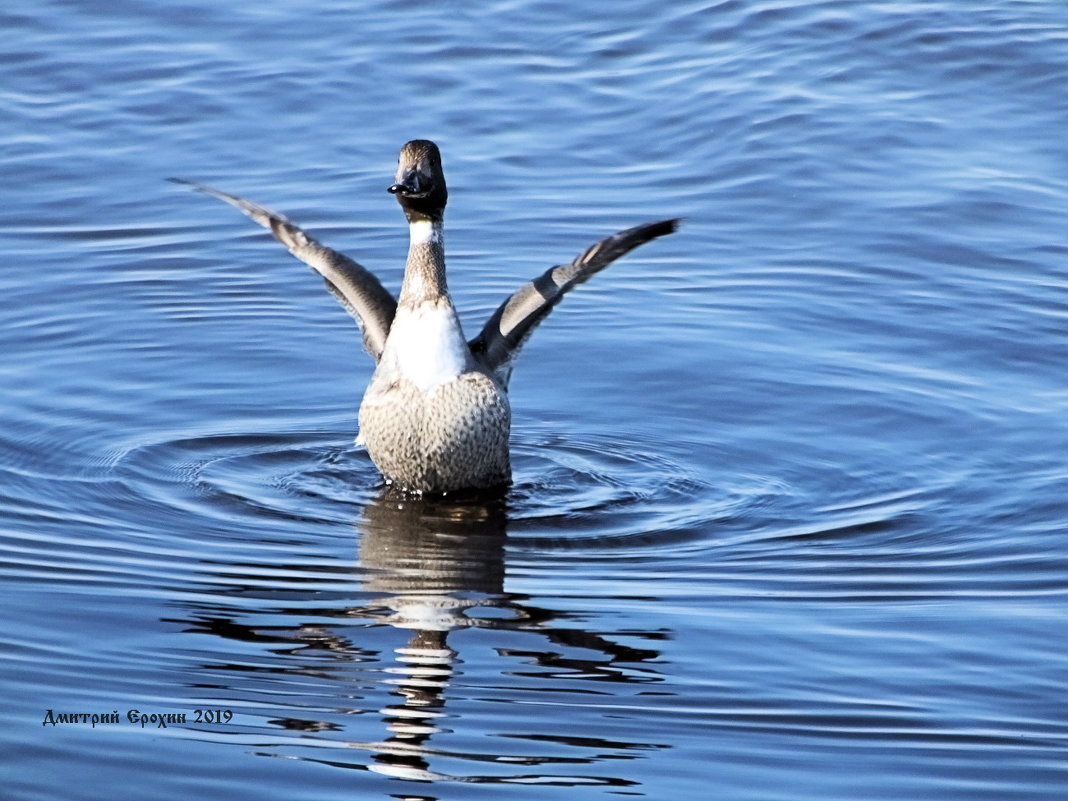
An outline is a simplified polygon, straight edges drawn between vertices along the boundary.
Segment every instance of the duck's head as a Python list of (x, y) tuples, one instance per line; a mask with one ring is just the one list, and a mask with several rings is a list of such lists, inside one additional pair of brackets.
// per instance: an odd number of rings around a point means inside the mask
[(400, 152), (398, 167), (394, 184), (387, 190), (396, 196), (410, 222), (425, 220), (436, 221), (442, 219), (447, 200), (447, 191), (439, 148), (430, 140), (412, 140), (405, 144)]

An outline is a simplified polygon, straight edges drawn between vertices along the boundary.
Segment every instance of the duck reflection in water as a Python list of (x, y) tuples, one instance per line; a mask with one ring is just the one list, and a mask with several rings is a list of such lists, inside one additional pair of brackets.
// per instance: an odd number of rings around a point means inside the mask
[[(556, 784), (632, 785), (628, 779), (604, 776), (569, 777), (556, 771), (549, 777), (526, 772), (521, 775), (450, 775), (431, 770), (430, 759), (462, 760), (523, 768), (539, 765), (577, 764), (632, 758), (660, 746), (646, 742), (621, 742), (575, 732), (527, 735), (528, 740), (576, 747), (578, 756), (518, 755), (445, 750), (431, 745), (433, 735), (458, 729), (463, 719), (446, 711), (446, 692), (461, 660), (447, 638), (460, 628), (534, 633), (557, 646), (551, 650), (495, 646), (496, 654), (522, 663), (525, 669), (511, 674), (545, 682), (597, 680), (628, 683), (660, 682), (660, 677), (647, 662), (660, 656), (658, 650), (630, 647), (595, 633), (555, 623), (561, 613), (537, 607), (528, 597), (504, 591), (507, 500), (501, 493), (462, 500), (418, 497), (386, 488), (363, 509), (359, 525), (359, 571), (366, 596), (363, 605), (314, 610), (315, 617), (338, 619), (338, 624), (306, 624), (278, 629), (279, 614), (296, 619), (309, 616), (309, 608), (261, 610), (273, 625), (257, 626), (246, 606), (240, 614), (245, 622), (235, 622), (235, 613), (200, 607), (195, 630), (239, 640), (288, 644), (283, 650), (271, 649), (288, 663), (269, 672), (344, 681), (348, 675), (317, 659), (324, 651), (337, 654), (340, 666), (382, 659), (380, 653), (358, 643), (369, 629), (343, 622), (366, 619), (411, 632), (404, 645), (394, 650), (395, 665), (385, 668), (395, 701), (382, 710), (388, 735), (383, 741), (347, 741), (348, 746), (373, 753), (372, 765), (322, 758), (322, 750), (297, 757), (341, 767), (364, 769), (408, 780), (486, 783), (549, 780)], [(369, 711), (364, 707), (344, 709), (332, 720), (274, 719), (273, 724), (314, 736), (314, 732), (348, 730), (353, 715)], [(338, 700), (362, 697), (340, 686), (336, 696), (318, 699), (322, 708), (338, 708)], [(575, 648), (602, 656), (567, 656)], [(663, 632), (647, 632), (645, 639), (664, 638)], [(241, 697), (240, 685), (231, 685), (229, 691)], [(234, 568), (228, 565), (225, 575), (232, 580)], [(249, 668), (235, 666), (244, 676)], [(298, 597), (310, 598), (306, 589)]]
[[(617, 662), (643, 662), (659, 656), (656, 650), (630, 648), (590, 632), (553, 627), (554, 612), (531, 605), (527, 597), (504, 592), (507, 503), (502, 494), (465, 501), (413, 497), (386, 489), (376, 503), (366, 506), (361, 524), (360, 563), (366, 573), (365, 589), (386, 594), (381, 603), (390, 609), (389, 624), (413, 631), (407, 645), (396, 650), (401, 677), (394, 692), (400, 701), (384, 710), (391, 737), (376, 747), (374, 770), (403, 778), (429, 780), (458, 778), (430, 771), (427, 755), (473, 758), (470, 754), (448, 754), (430, 749), (428, 741), (439, 729), (438, 721), (444, 716), (445, 693), (459, 656), (446, 642), (451, 631), (470, 628), (535, 631), (561, 646), (594, 650), (607, 656), (607, 660), (574, 660), (557, 653), (516, 653), (500, 648), (502, 655), (513, 655), (565, 673), (574, 671), (611, 680), (633, 680), (610, 666)], [(509, 763), (525, 765), (586, 760), (535, 757), (509, 758)], [(628, 785), (626, 780), (601, 777), (603, 783)], [(466, 781), (493, 781), (489, 778), (467, 777)], [(498, 757), (473, 757), (496, 761)]]
[(519, 613), (504, 593), (504, 545), (507, 515), (503, 498), (495, 497), (484, 503), (459, 503), (415, 497), (386, 488), (377, 502), (365, 507), (361, 528), (360, 563), (366, 574), (365, 589), (384, 594), (382, 602), (391, 612), (386, 619), (392, 626), (413, 631), (407, 646), (395, 649), (403, 677), (394, 691), (401, 701), (384, 710), (391, 737), (378, 747), (373, 770), (407, 778), (425, 779), (446, 778), (432, 773), (425, 758), (425, 743), (438, 729), (435, 722), (443, 713), (446, 687), (453, 674), (457, 653), (446, 643), (449, 631), (474, 626), (500, 625), (497, 619), (483, 620), (467, 613), (479, 607), (515, 608), (517, 621), (534, 622), (529, 615)]

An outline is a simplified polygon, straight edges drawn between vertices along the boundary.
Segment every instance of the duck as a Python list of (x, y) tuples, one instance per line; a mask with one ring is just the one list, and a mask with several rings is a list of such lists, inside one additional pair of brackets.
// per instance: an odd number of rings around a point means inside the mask
[(363, 445), (387, 484), (407, 493), (438, 495), (505, 487), (512, 482), (509, 443), (512, 418), (508, 390), (516, 357), (532, 333), (564, 296), (634, 248), (678, 230), (680, 218), (666, 219), (627, 228), (597, 242), (568, 263), (552, 267), (505, 298), (473, 339), (466, 338), (447, 286), (444, 241), (444, 217), (448, 195), (440, 150), (432, 140), (414, 139), (401, 148), (394, 180), (388, 187), (408, 219), (409, 247), (400, 295), (396, 299), (373, 273), (346, 255), (325, 246), (281, 214), (246, 199), (190, 180), (170, 179), (232, 205), (270, 231), (279, 242), (324, 278), (327, 287), (359, 324), (365, 347), (377, 364), (359, 408), (357, 444)]

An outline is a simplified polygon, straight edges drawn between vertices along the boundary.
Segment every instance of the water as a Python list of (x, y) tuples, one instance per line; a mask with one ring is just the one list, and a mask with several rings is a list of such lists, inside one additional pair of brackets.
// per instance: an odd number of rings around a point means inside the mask
[[(655, 2), (628, 0), (603, 8), (522, 0), (485, 3), (189, 3), (8, 2), (2, 15), (0, 270), (0, 532), (3, 797), (15, 799), (601, 799), (615, 796), (755, 800), (1068, 798), (1067, 608), (1068, 447), (1068, 155), (1068, 19), (1057, 2)], [(235, 211), (163, 181), (172, 175), (208, 182), (282, 210), (398, 287), (407, 233), (388, 187), (400, 144), (417, 136), (440, 142), (450, 185), (450, 282), (470, 334), (511, 289), (615, 229), (671, 215), (688, 217), (679, 234), (643, 247), (567, 299), (525, 348), (514, 382), (516, 484), (505, 497), (480, 503), (391, 496), (354, 440), (356, 407), (372, 368), (354, 325), (307, 270)], [(174, 715), (166, 729), (131, 721), (130, 713)], [(118, 715), (118, 722), (46, 722), (62, 715)]]

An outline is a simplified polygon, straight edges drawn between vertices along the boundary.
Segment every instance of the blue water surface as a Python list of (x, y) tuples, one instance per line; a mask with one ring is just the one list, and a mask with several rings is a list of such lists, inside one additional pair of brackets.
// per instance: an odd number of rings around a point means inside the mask
[[(1022, 0), (657, 2), (624, 0), (607, 6), (527, 0), (475, 3), (12, 0), (0, 12), (0, 297), (0, 691), (0, 796), (13, 799), (479, 799), (584, 801), (618, 796), (775, 801), (879, 800), (1058, 801), (1068, 797), (1068, 99), (1068, 16), (1060, 3)], [(165, 181), (170, 175), (206, 182), (276, 208), (399, 287), (408, 233), (388, 187), (400, 145), (416, 136), (440, 143), (449, 184), (449, 285), (470, 335), (515, 287), (615, 230), (662, 217), (685, 216), (680, 233), (642, 247), (569, 297), (526, 345), (513, 380), (515, 486), (499, 499), (422, 499), (391, 494), (355, 440), (357, 403), (373, 368), (356, 327), (313, 274), (236, 211)]]

